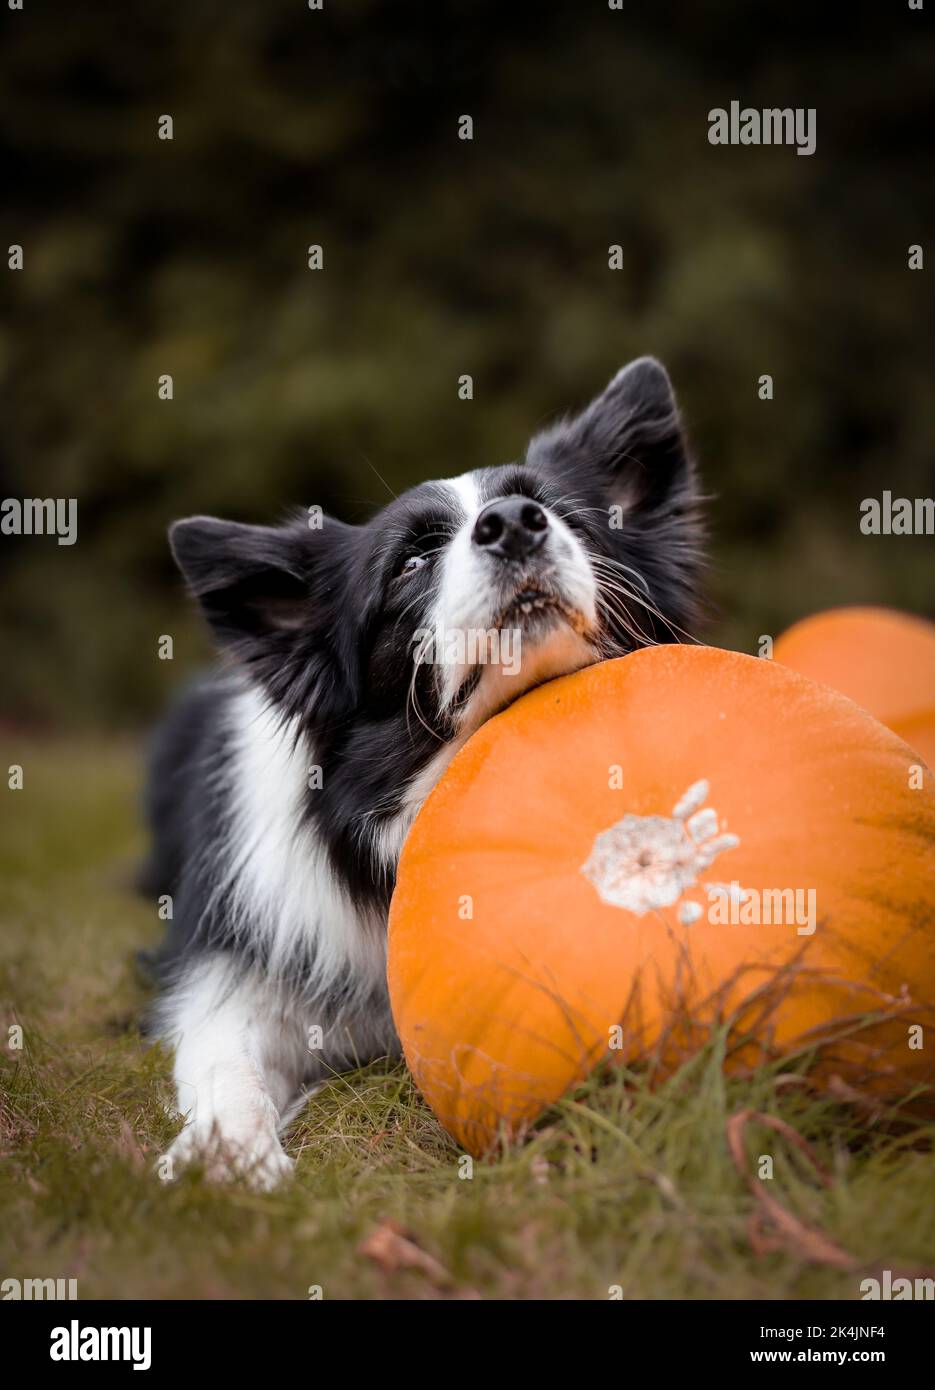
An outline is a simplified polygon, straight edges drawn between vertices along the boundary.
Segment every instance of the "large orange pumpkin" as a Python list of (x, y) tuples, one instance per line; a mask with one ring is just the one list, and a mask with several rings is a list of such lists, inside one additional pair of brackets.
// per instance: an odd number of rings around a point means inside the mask
[[(913, 774), (914, 755), (898, 738), (849, 700), (775, 663), (711, 648), (668, 646), (641, 651), (541, 686), (479, 729), (426, 802), (404, 848), (389, 922), (389, 978), (395, 1019), (414, 1078), (443, 1123), (468, 1151), (483, 1153), (502, 1131), (518, 1132), (606, 1055), (636, 1062), (665, 1037), (687, 1039), (735, 1009), (754, 1042), (736, 1055), (748, 1061), (793, 1047), (804, 1033), (824, 1040), (831, 1067), (851, 1082), (902, 1095), (913, 1080), (935, 1081), (933, 1032), (919, 1051), (910, 1046), (910, 1025), (935, 1023), (935, 795), (931, 773)], [(826, 1038), (863, 1014), (874, 1024), (832, 1045)]]
[(885, 608), (855, 607), (825, 611), (798, 622), (777, 639), (773, 654), (776, 661), (841, 691), (861, 705), (918, 751), (930, 766), (935, 766), (935, 625), (923, 619)]

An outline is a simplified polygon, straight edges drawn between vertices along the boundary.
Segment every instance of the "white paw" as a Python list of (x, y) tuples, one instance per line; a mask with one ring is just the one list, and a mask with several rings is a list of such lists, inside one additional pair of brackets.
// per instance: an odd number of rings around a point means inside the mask
[(274, 1130), (264, 1126), (247, 1132), (234, 1134), (221, 1132), (215, 1127), (207, 1129), (196, 1124), (187, 1124), (172, 1143), (165, 1157), (164, 1176), (171, 1181), (181, 1169), (196, 1163), (203, 1167), (206, 1180), (213, 1182), (241, 1180), (257, 1191), (270, 1191), (292, 1175), (294, 1164), (285, 1152)]

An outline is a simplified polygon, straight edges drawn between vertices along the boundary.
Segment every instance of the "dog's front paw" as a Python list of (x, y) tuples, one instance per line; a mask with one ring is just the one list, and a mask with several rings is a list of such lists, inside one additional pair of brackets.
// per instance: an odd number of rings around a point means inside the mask
[(253, 1141), (234, 1155), (233, 1171), (242, 1178), (256, 1191), (271, 1191), (293, 1175), (295, 1164), (282, 1147), (277, 1134), (273, 1132), (254, 1137)]
[(294, 1163), (284, 1151), (275, 1130), (264, 1127), (242, 1134), (225, 1134), (215, 1127), (206, 1129), (195, 1124), (187, 1124), (175, 1139), (160, 1164), (160, 1174), (167, 1180), (173, 1180), (182, 1169), (196, 1165), (201, 1167), (207, 1180), (213, 1182), (243, 1181), (256, 1191), (270, 1191), (287, 1179), (294, 1171)]

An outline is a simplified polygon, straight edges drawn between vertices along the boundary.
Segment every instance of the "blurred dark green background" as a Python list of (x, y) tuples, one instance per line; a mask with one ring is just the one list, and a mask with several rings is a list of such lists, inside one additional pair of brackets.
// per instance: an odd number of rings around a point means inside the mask
[[(147, 719), (207, 645), (187, 607), (164, 545), (167, 522), (195, 510), (266, 521), (294, 502), (316, 502), (354, 520), (393, 488), (516, 456), (537, 425), (591, 397), (628, 357), (652, 351), (670, 366), (711, 494), (714, 619), (708, 638), (745, 649), (815, 607), (870, 600), (935, 614), (931, 537), (862, 537), (858, 502), (881, 493), (932, 495), (935, 406), (930, 276), (907, 268), (908, 245), (929, 239), (932, 222), (932, 17), (901, 2), (847, 5), (738, 0), (673, 4), (630, 0), (616, 13), (602, 0), (519, 6), (487, 0), (424, 6), (328, 0), (319, 14), (300, 0), (72, 5), (27, 0), (22, 13), (1, 9), (3, 245), (23, 244), (26, 269), (1, 275), (2, 495), (78, 497), (79, 543), (0, 537), (3, 715), (8, 725), (132, 727)], [(710, 147), (707, 111), (736, 99), (747, 105), (817, 107), (817, 154), (799, 158), (791, 148)], [(176, 661), (157, 660), (156, 638), (175, 634)], [(308, 244), (324, 245), (325, 271), (306, 269)], [(160, 114), (174, 116), (174, 142), (156, 140)], [(157, 377), (174, 375), (174, 401), (157, 400)], [(456, 139), (460, 114), (474, 116), (474, 142)], [(775, 400), (758, 400), (759, 374), (775, 377)], [(458, 400), (459, 374), (474, 376), (475, 400)], [(623, 245), (625, 269), (608, 270), (610, 244)]]

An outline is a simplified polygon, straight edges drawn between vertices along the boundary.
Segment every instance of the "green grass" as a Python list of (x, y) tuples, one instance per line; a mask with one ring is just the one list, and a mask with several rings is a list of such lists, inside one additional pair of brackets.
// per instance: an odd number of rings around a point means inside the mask
[[(128, 885), (143, 838), (135, 809), (139, 773), (138, 750), (121, 743), (27, 744), (7, 739), (1, 764), (22, 763), (26, 787), (2, 792), (0, 946), (0, 1277), (78, 1277), (80, 1297), (265, 1297), (303, 1299), (316, 1284), (325, 1298), (415, 1297), (606, 1298), (613, 1284), (628, 1298), (859, 1297), (859, 1280), (881, 1269), (916, 1270), (935, 1258), (935, 1204), (931, 1203), (933, 1130), (908, 1130), (824, 1098), (789, 1071), (764, 1070), (749, 1079), (723, 1079), (716, 1042), (655, 1089), (637, 1076), (597, 1077), (549, 1115), (532, 1138), (461, 1179), (458, 1153), (398, 1065), (382, 1064), (337, 1079), (309, 1103), (287, 1142), (298, 1161), (294, 1184), (262, 1196), (235, 1185), (211, 1188), (194, 1172), (164, 1184), (152, 1172), (177, 1127), (167, 1114), (169, 1058), (142, 1045), (136, 1026), (147, 995), (133, 968), (133, 952), (159, 935), (154, 909), (134, 898)], [(802, 1245), (754, 1254), (749, 1220), (759, 1205), (729, 1157), (727, 1119), (742, 1107), (779, 1117), (807, 1140), (833, 1180), (823, 1187), (787, 1137), (755, 1124), (748, 1132), (747, 1160), (753, 1170), (761, 1153), (775, 1158), (769, 1196), (854, 1257), (848, 1270), (810, 1262)], [(359, 1247), (386, 1220), (394, 1220), (446, 1271), (385, 1267)], [(23, 1050), (8, 1048), (13, 1023), (24, 1029)]]

